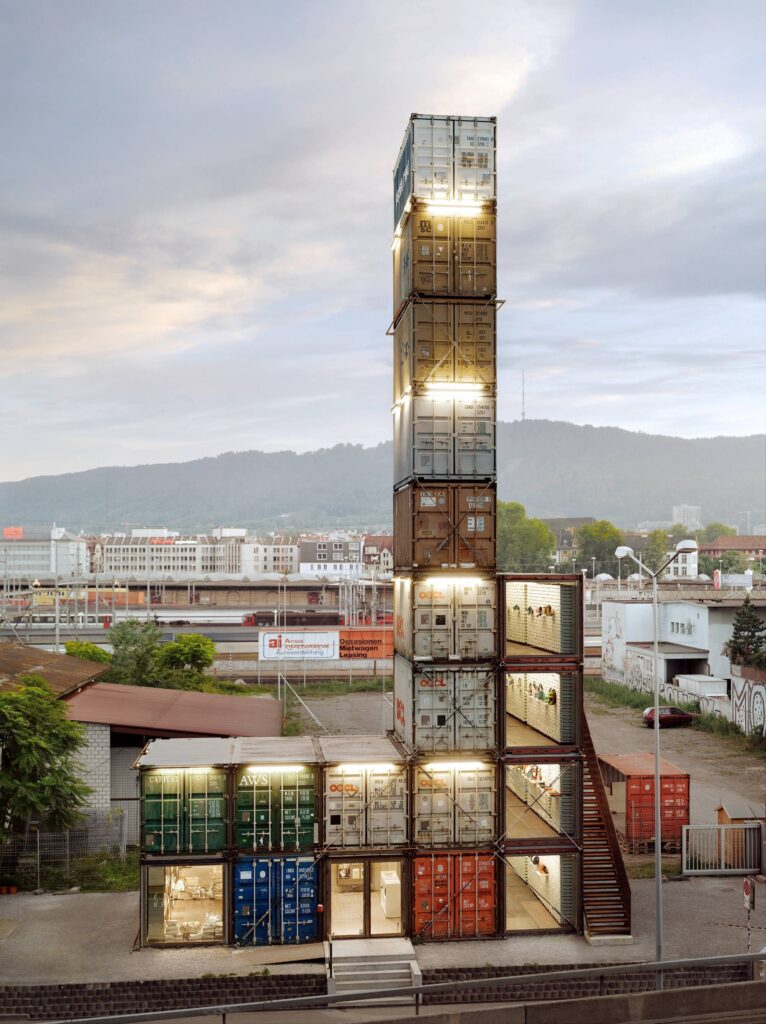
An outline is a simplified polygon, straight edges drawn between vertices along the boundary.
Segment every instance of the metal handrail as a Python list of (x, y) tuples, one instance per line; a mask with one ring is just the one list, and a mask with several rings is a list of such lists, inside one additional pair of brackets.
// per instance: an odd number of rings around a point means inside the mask
[(649, 973), (694, 967), (710, 967), (766, 961), (766, 953), (754, 953), (672, 960), (628, 963), (517, 975), (492, 976), (461, 981), (452, 981), (390, 989), (360, 990), (335, 995), (323, 994), (246, 1003), (223, 1004), (107, 1016), (50, 1020), (39, 1024), (141, 1024), (158, 1021), (179, 1019), (199, 1015), (219, 1014), (224, 1024), (228, 1013), (271, 1011), (289, 1009), (326, 1007), (331, 1005), (363, 1001), (369, 1002), (377, 998), (415, 998), (417, 1012), (423, 996), (465, 989), (490, 987), (502, 984), (525, 984), (607, 977), (627, 973)]

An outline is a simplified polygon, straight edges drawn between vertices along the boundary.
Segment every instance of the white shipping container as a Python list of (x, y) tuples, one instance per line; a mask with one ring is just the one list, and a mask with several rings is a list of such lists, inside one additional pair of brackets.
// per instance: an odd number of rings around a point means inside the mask
[(394, 674), (394, 699), (402, 702), (402, 724), (395, 732), (412, 749), (422, 753), (447, 754), (451, 751), (463, 752), (493, 750), (496, 745), (497, 704), (495, 694), (495, 672), (491, 665), (457, 669), (453, 666), (433, 666), (413, 665), (405, 659), (397, 657)]
[(496, 195), (495, 181), (496, 119), (487, 117), (471, 118), (436, 116), (413, 114), (407, 126), (394, 171), (394, 226), (398, 225), (412, 198), (442, 201), (469, 201), (494, 200)]
[(328, 767), (325, 771), (325, 842), (335, 847), (390, 846), (406, 845), (407, 840), (407, 781), (406, 770), (402, 765), (391, 768), (379, 766), (339, 766)]
[(505, 592), (506, 644), (520, 644), (537, 649), (541, 652), (575, 655), (580, 654), (578, 641), (580, 616), (577, 586), (573, 583), (551, 583), (531, 581), (508, 581)]
[(492, 479), (496, 471), (495, 425), (496, 402), (489, 398), (412, 396), (408, 394), (394, 406), (394, 462), (395, 486), (413, 478), (434, 479)]
[(491, 765), (459, 767), (455, 766), (440, 767), (436, 765), (416, 767), (414, 788), (415, 818), (415, 844), (423, 846), (437, 846), (447, 844), (478, 846), (493, 842), (497, 837), (496, 792), (496, 769)]
[(497, 584), (492, 580), (452, 581), (448, 578), (424, 579), (399, 578), (394, 581), (394, 602), (395, 646), (398, 653), (414, 659), (434, 661), (451, 659), (463, 661), (481, 660), (494, 658), (496, 650), (496, 626)]
[(577, 719), (576, 715), (578, 684), (578, 674), (573, 672), (556, 673), (551, 672), (515, 673), (507, 672), (506, 677), (506, 715), (510, 715), (560, 744), (574, 744), (577, 740)]

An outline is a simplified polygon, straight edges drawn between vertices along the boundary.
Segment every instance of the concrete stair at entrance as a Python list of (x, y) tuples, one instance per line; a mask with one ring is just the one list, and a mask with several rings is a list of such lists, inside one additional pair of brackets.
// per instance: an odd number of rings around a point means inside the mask
[[(401, 996), (387, 997), (386, 992), (393, 989), (408, 988), (421, 983), (421, 977), (414, 950), (409, 939), (360, 939), (332, 941), (332, 976), (329, 972), (330, 960), (330, 943), (325, 943), (325, 953), (328, 970), (328, 993), (343, 994), (366, 991), (372, 994), (368, 998), (374, 1002), (397, 1003), (410, 1006), (414, 1001), (413, 997)], [(368, 1002), (360, 998), (359, 1002)]]

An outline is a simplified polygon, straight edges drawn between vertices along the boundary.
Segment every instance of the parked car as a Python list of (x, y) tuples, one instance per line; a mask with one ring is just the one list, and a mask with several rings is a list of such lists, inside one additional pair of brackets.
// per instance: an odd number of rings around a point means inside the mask
[[(696, 716), (677, 707), (673, 706), (659, 706), (659, 720), (660, 728), (689, 725), (695, 720)], [(645, 709), (642, 716), (644, 723), (647, 727), (653, 727), (654, 723), (654, 706)]]

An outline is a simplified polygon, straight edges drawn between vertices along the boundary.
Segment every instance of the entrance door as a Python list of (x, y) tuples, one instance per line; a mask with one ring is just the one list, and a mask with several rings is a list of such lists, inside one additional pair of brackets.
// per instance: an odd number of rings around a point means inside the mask
[(365, 861), (331, 862), (330, 908), (331, 914), (331, 935), (335, 938), (389, 936), (402, 935), (402, 860), (371, 859)]

